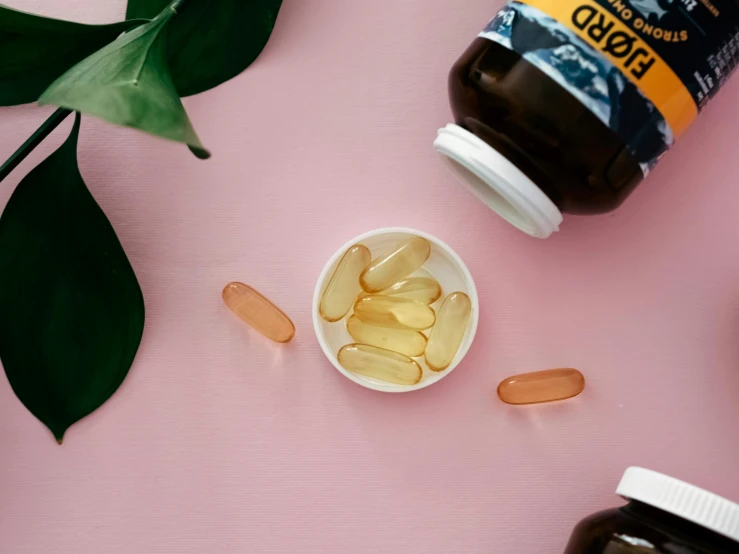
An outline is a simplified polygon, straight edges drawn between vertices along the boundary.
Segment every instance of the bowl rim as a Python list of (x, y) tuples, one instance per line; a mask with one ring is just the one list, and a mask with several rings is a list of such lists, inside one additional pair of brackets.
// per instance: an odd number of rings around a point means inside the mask
[[(363, 233), (348, 241), (330, 257), (319, 276), (314, 291), (312, 305), (312, 317), (314, 332), (322, 351), (328, 360), (342, 375), (354, 382), (366, 388), (382, 392), (397, 393), (402, 393), (420, 390), (439, 382), (452, 372), (464, 359), (475, 338), (479, 320), (479, 299), (476, 285), (468, 268), (461, 258), (447, 243), (428, 233), (411, 228), (403, 227), (385, 227)], [(426, 379), (415, 385), (377, 384), (369, 382), (346, 370), (339, 364), (337, 356), (332, 351), (320, 330), (323, 322), (319, 312), (319, 308), (323, 284), (328, 277), (329, 272), (345, 252), (353, 245), (374, 237), (386, 234), (407, 234), (419, 236), (428, 240), (445, 252), (454, 262), (468, 284), (468, 293), (472, 306), (472, 315), (469, 325), (468, 340), (463, 343), (454, 361), (450, 367), (441, 372), (437, 379)]]

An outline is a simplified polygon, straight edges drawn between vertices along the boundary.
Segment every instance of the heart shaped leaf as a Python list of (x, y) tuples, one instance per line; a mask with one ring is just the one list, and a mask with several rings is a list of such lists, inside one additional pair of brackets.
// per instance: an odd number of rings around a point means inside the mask
[(37, 16), (0, 6), (0, 106), (6, 106), (34, 102), (53, 81), (78, 62), (112, 41), (123, 32), (143, 23), (143, 21), (129, 21), (106, 25), (87, 25)]
[[(241, 73), (259, 56), (270, 38), (283, 0), (187, 0), (179, 10), (179, 14), (170, 24), (167, 41), (167, 55), (172, 76), (180, 96), (193, 95), (213, 88)], [(168, 0), (128, 0), (127, 18), (152, 18), (167, 5)]]
[(73, 67), (58, 79), (44, 92), (39, 100), (40, 104), (50, 104), (92, 115), (112, 123), (141, 130), (160, 137), (187, 144), (200, 159), (209, 157), (196, 134), (183, 106), (168, 69), (165, 57), (165, 27), (176, 12), (168, 7), (152, 21), (130, 31)]
[(80, 121), (78, 114), (71, 135), (64, 144), (23, 179), (11, 197), (0, 219), (0, 359), (13, 390), (24, 405), (51, 430), (60, 443), (67, 428), (99, 407), (116, 391), (131, 367), (141, 339), (144, 325), (144, 305), (142, 293), (133, 270), (109, 221), (88, 190), (79, 172), (76, 152)]

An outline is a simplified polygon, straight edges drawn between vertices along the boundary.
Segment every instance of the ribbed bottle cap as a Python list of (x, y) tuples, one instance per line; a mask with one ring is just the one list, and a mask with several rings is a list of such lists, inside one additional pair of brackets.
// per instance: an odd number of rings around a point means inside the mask
[(624, 498), (641, 502), (694, 523), (739, 542), (739, 505), (717, 495), (679, 480), (657, 472), (637, 467), (630, 467), (626, 471), (617, 489), (616, 493)]
[(562, 213), (541, 189), (516, 166), (503, 155), (472, 133), (455, 124), (450, 124), (438, 131), (438, 135), (434, 145), (448, 165), (473, 194), (510, 223), (526, 233), (539, 238), (545, 238), (558, 231), (563, 219)]

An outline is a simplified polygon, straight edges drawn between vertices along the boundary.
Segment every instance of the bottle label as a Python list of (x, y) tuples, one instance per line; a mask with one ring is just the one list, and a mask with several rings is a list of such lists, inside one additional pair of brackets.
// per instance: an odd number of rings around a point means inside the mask
[(683, 134), (709, 100), (728, 79), (739, 62), (739, 5), (733, 0), (528, 0), (509, 2), (480, 35), (516, 52), (564, 87), (619, 136), (647, 173), (678, 137)]

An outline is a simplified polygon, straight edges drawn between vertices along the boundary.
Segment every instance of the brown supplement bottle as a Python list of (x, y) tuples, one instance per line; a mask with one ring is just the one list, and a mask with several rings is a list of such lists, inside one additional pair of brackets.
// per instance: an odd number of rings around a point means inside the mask
[(624, 507), (601, 512), (585, 518), (576, 526), (564, 554), (739, 554), (739, 505), (702, 489), (653, 471), (633, 467), (626, 471), (616, 492), (630, 502)]
[(531, 235), (543, 238), (558, 230), (564, 212), (578, 214), (604, 213), (618, 207), (655, 165), (731, 75), (739, 60), (739, 0), (527, 0), (510, 2), (501, 10), (453, 67), (448, 86), (455, 123), (440, 129), (435, 146), (477, 197), (511, 223)]

